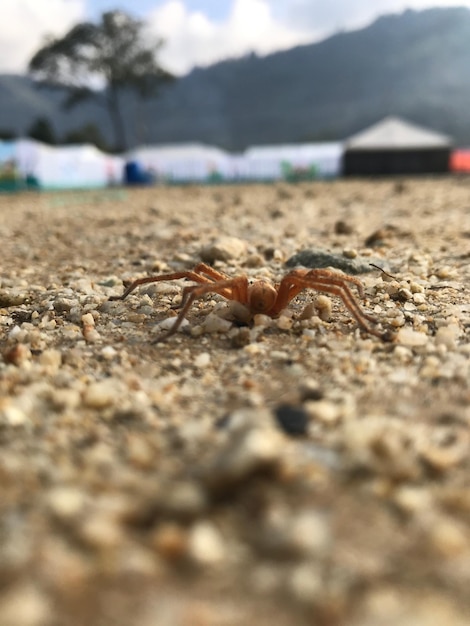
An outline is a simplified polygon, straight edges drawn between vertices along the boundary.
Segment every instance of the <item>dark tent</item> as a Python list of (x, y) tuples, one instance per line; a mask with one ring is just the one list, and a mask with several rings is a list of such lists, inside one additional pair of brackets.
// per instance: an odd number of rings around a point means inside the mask
[(345, 143), (343, 157), (342, 171), (344, 176), (361, 176), (444, 173), (449, 171), (449, 166), (452, 143), (451, 139), (445, 135), (420, 127), (395, 117), (387, 117), (382, 121), (351, 137)]

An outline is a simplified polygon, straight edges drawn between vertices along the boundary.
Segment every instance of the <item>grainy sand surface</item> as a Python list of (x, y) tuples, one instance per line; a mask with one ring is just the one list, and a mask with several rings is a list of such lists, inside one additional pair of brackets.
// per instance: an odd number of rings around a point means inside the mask
[[(470, 297), (470, 181), (466, 178), (323, 182), (301, 185), (195, 187), (0, 195), (1, 272), (0, 277), (0, 624), (4, 626), (238, 626), (242, 624), (345, 626), (461, 626), (470, 624)], [(193, 304), (182, 330), (164, 343), (155, 343), (176, 313), (183, 281), (142, 286), (123, 301), (108, 301), (135, 277), (190, 269), (203, 258), (225, 273), (278, 280), (288, 271), (284, 263), (297, 252), (316, 247), (350, 261), (381, 266), (359, 276), (365, 287), (364, 307), (394, 339), (387, 342), (361, 331), (339, 298), (303, 291), (277, 320), (258, 316), (243, 326), (240, 312), (218, 296), (207, 296)]]

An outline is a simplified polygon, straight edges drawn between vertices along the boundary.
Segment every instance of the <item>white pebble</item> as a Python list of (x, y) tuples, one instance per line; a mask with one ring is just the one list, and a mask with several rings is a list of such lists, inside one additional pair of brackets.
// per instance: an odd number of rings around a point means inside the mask
[(210, 364), (211, 358), (210, 354), (208, 352), (205, 352), (201, 353), (196, 357), (194, 361), (194, 365), (199, 368), (204, 368), (208, 366)]
[(51, 619), (52, 613), (50, 603), (43, 593), (31, 583), (30, 582), (19, 583), (7, 590), (2, 596), (2, 601), (0, 607), (0, 623), (4, 626), (45, 626), (55, 621)]
[(311, 420), (321, 422), (325, 424), (334, 424), (339, 420), (341, 413), (339, 406), (336, 404), (327, 400), (320, 400), (318, 401), (307, 401), (305, 404), (305, 409)]
[(53, 349), (47, 349), (40, 355), (39, 360), (42, 366), (46, 368), (49, 373), (53, 373), (59, 370), (62, 360), (62, 356), (59, 350)]
[(329, 525), (326, 516), (312, 510), (307, 510), (302, 512), (292, 521), (292, 525), (290, 530), (293, 543), (297, 546), (301, 554), (305, 555), (320, 556), (324, 555), (330, 546), (331, 542), (331, 535)]
[(210, 313), (204, 321), (202, 325), (205, 333), (215, 333), (219, 332), (221, 333), (228, 332), (232, 326), (231, 322), (220, 317), (214, 313)]
[(272, 318), (264, 314), (256, 314), (253, 318), (253, 325), (255, 326), (268, 327), (272, 325)]
[(109, 361), (113, 360), (116, 355), (118, 354), (115, 348), (111, 346), (105, 346), (101, 351), (102, 356), (105, 360)]
[(352, 259), (356, 258), (358, 255), (358, 253), (356, 249), (344, 249), (343, 251), (343, 255), (345, 258)]
[(190, 534), (189, 541), (189, 552), (193, 559), (200, 564), (207, 565), (215, 564), (221, 561), (224, 557), (225, 552), (222, 538), (219, 532), (213, 524), (209, 522), (199, 522), (193, 528)]
[(289, 330), (292, 328), (293, 322), (292, 318), (288, 317), (284, 315), (282, 315), (278, 318), (277, 323), (277, 327), (282, 330)]
[(84, 326), (89, 326), (94, 327), (95, 325), (95, 320), (92, 314), (91, 313), (87, 313), (83, 315), (82, 314), (81, 321)]
[(85, 405), (91, 408), (101, 409), (113, 405), (116, 398), (116, 390), (112, 384), (106, 381), (91, 383), (83, 394), (83, 401)]
[(440, 279), (449, 279), (454, 278), (457, 276), (457, 272), (455, 268), (448, 266), (442, 266), (436, 270), (435, 275)]
[(396, 342), (403, 345), (414, 347), (423, 346), (428, 342), (428, 336), (423, 333), (414, 330), (410, 328), (401, 328), (398, 332), (396, 336)]
[(17, 406), (13, 405), (6, 405), (0, 412), (0, 423), (5, 423), (11, 426), (20, 426), (24, 424), (28, 421), (28, 417), (22, 409)]
[[(170, 331), (173, 327), (176, 321), (176, 317), (172, 316), (164, 319), (157, 323), (155, 326), (158, 330), (163, 331)], [(179, 332), (184, 328), (189, 325), (189, 322), (184, 318), (181, 324), (178, 329)]]
[(239, 258), (245, 254), (247, 249), (247, 245), (245, 241), (232, 236), (223, 236), (201, 249), (201, 259), (206, 262), (211, 263), (217, 260), (227, 261), (235, 258)]
[(307, 604), (315, 604), (320, 596), (324, 593), (322, 578), (317, 568), (309, 564), (301, 564), (295, 568), (289, 581), (291, 590), (295, 598), (300, 601)]
[(8, 338), (11, 339), (18, 339), (20, 335), (25, 332), (17, 325), (14, 325), (10, 330), (8, 334)]
[(97, 513), (86, 518), (79, 531), (79, 536), (82, 541), (89, 546), (94, 548), (103, 549), (115, 548), (122, 543), (123, 535), (122, 531), (116, 520), (102, 513)]
[(419, 292), (415, 292), (414, 294), (413, 292), (413, 298), (412, 298), (415, 305), (419, 305), (424, 304), (426, 303), (426, 299), (424, 293)]
[(410, 289), (413, 294), (424, 293), (425, 290), (423, 286), (421, 284), (411, 281), (409, 287)]
[(331, 317), (332, 311), (332, 303), (331, 299), (327, 296), (322, 294), (317, 297), (315, 302), (316, 310), (317, 308), (319, 318), (323, 321), (329, 321)]
[(71, 521), (75, 519), (84, 512), (87, 504), (87, 499), (84, 493), (80, 490), (74, 487), (57, 487), (48, 494), (47, 499), (48, 508), (54, 516), (62, 521)]
[(101, 336), (94, 326), (88, 325), (88, 324), (83, 326), (83, 336), (86, 342), (89, 343), (95, 343), (101, 339)]
[(437, 345), (443, 345), (450, 349), (455, 349), (457, 339), (460, 333), (460, 327), (456, 324), (449, 324), (448, 326), (444, 326), (439, 328), (436, 333), (435, 337), (435, 341)]

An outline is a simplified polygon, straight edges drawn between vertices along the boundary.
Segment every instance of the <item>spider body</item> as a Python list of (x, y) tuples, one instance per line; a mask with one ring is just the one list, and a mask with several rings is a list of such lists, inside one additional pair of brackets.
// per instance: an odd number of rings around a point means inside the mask
[(276, 318), (294, 297), (307, 288), (338, 296), (362, 329), (371, 334), (385, 340), (390, 338), (389, 333), (380, 331), (370, 325), (378, 323), (375, 318), (362, 310), (356, 297), (351, 290), (350, 284), (356, 287), (360, 296), (364, 296), (363, 286), (359, 279), (334, 270), (324, 269), (293, 269), (278, 283), (274, 284), (264, 278), (251, 282), (245, 274), (232, 278), (201, 262), (193, 270), (183, 271), (141, 278), (131, 283), (120, 296), (112, 296), (109, 300), (123, 300), (140, 285), (157, 282), (186, 279), (196, 283), (183, 288), (180, 310), (171, 329), (159, 341), (164, 340), (176, 333), (194, 301), (209, 293), (219, 294), (228, 300), (237, 301), (246, 306), (252, 314), (264, 314)]
[(254, 314), (259, 313), (269, 314), (269, 312), (275, 305), (277, 297), (277, 291), (273, 284), (265, 280), (258, 280), (251, 284), (248, 284), (247, 291), (247, 302), (243, 303), (249, 308), (250, 312)]

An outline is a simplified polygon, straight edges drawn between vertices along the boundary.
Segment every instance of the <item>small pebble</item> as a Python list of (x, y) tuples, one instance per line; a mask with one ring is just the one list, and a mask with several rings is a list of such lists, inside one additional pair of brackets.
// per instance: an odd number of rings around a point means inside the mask
[(180, 559), (186, 555), (188, 551), (188, 532), (181, 526), (171, 522), (165, 522), (152, 534), (150, 542), (155, 551), (164, 558), (171, 561)]
[(402, 328), (397, 332), (395, 340), (398, 343), (406, 346), (415, 347), (423, 346), (427, 344), (429, 339), (427, 335), (423, 333), (414, 330), (408, 327), (404, 327), (406, 328)]
[(216, 527), (209, 521), (195, 523), (189, 534), (189, 556), (197, 563), (201, 565), (212, 565), (220, 563), (225, 558), (225, 550), (222, 538)]
[(73, 307), (77, 305), (77, 300), (75, 300), (63, 297), (57, 297), (54, 301), (53, 305), (55, 310), (59, 312), (69, 312)]
[(437, 329), (435, 337), (435, 341), (437, 345), (444, 345), (447, 349), (451, 350), (455, 350), (457, 344), (457, 340), (461, 332), (459, 326), (456, 324), (450, 324), (447, 326), (443, 326)]
[(323, 581), (321, 574), (316, 566), (309, 564), (301, 564), (294, 568), (289, 581), (289, 587), (295, 599), (303, 604), (310, 605), (315, 605), (318, 601), (325, 593)]
[(211, 359), (210, 353), (206, 352), (202, 352), (195, 358), (194, 363), (195, 366), (202, 369), (207, 367), (210, 363)]
[(74, 487), (57, 487), (49, 492), (47, 499), (48, 508), (54, 516), (61, 521), (69, 523), (77, 519), (85, 513), (89, 503), (88, 499), (83, 491)]
[(280, 461), (283, 444), (282, 438), (273, 430), (266, 428), (254, 427), (233, 437), (218, 453), (209, 468), (207, 479), (209, 486), (219, 489), (227, 489), (236, 486), (258, 472), (272, 470), (277, 467)]
[(310, 420), (314, 422), (320, 422), (329, 425), (335, 424), (341, 416), (340, 407), (336, 404), (327, 400), (322, 399), (318, 401), (307, 401), (305, 404), (305, 410)]
[(202, 324), (203, 329), (205, 333), (225, 333), (229, 331), (232, 326), (231, 322), (220, 317), (214, 313), (209, 313), (205, 319)]
[(25, 294), (16, 292), (7, 292), (0, 289), (0, 308), (6, 308), (14, 306), (18, 306), (23, 304), (27, 302), (28, 296)]
[(62, 355), (60, 351), (55, 349), (47, 349), (40, 354), (39, 360), (40, 364), (45, 368), (46, 368), (49, 374), (52, 374), (58, 371), (61, 366), (62, 362)]
[(20, 367), (24, 365), (29, 362), (32, 358), (32, 354), (30, 349), (27, 345), (23, 344), (17, 344), (11, 348), (9, 348), (4, 352), (3, 357), (6, 363), (9, 363)]
[(212, 243), (202, 248), (200, 253), (201, 259), (207, 263), (212, 264), (216, 261), (228, 261), (232, 259), (237, 259), (241, 257), (246, 253), (247, 249), (246, 241), (235, 237), (225, 236), (216, 240)]
[(48, 626), (56, 620), (52, 620), (52, 606), (45, 594), (40, 589), (40, 585), (36, 586), (31, 582), (26, 581), (20, 582), (8, 587), (6, 591), (0, 598), (0, 623), (4, 626)]
[(279, 329), (284, 330), (289, 330), (292, 328), (293, 324), (293, 319), (284, 315), (281, 315), (277, 320), (276, 324)]
[(102, 409), (114, 405), (117, 397), (116, 389), (113, 381), (103, 381), (92, 383), (85, 389), (83, 396), (83, 402), (86, 407), (97, 409)]
[(87, 313), (83, 315), (82, 314), (81, 320), (83, 325), (86, 326), (94, 327), (95, 325), (95, 320), (92, 314), (91, 313)]
[(110, 361), (114, 359), (118, 354), (117, 350), (112, 346), (106, 346), (102, 348), (101, 353), (101, 354), (106, 361)]
[(315, 301), (315, 306), (317, 310), (319, 318), (323, 321), (328, 321), (331, 319), (332, 309), (332, 303), (331, 299), (327, 296), (323, 295), (319, 295)]
[(308, 427), (309, 417), (304, 408), (286, 404), (281, 404), (273, 411), (278, 425), (287, 434), (293, 436), (305, 435)]
[(7, 404), (0, 408), (0, 424), (6, 424), (13, 427), (26, 425), (29, 421), (29, 418), (25, 410), (18, 406), (12, 403), (5, 403)]
[(451, 558), (463, 553), (469, 549), (469, 542), (467, 529), (457, 521), (449, 518), (443, 518), (436, 521), (431, 530), (429, 539), (433, 548), (441, 555), (446, 558)]

